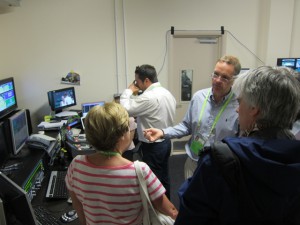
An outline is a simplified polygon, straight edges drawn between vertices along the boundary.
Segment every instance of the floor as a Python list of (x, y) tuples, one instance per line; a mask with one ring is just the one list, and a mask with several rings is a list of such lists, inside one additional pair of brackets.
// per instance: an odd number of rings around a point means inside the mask
[(177, 209), (179, 209), (179, 202), (178, 193), (177, 193), (179, 188), (184, 181), (184, 164), (187, 156), (185, 151), (184, 148), (186, 141), (175, 141), (177, 142), (173, 142), (173, 150), (172, 154), (169, 159), (169, 170), (170, 174), (171, 194), (171, 200)]

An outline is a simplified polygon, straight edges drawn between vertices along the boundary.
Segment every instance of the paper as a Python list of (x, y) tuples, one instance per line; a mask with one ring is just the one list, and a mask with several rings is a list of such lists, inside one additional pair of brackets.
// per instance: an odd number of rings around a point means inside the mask
[(41, 122), (38, 126), (38, 128), (47, 128), (45, 129), (50, 128), (55, 128), (59, 127), (60, 128), (65, 124), (67, 124), (67, 120), (62, 120), (59, 122), (55, 123), (45, 122)]
[(73, 111), (65, 111), (55, 114), (56, 117), (63, 117), (74, 116), (78, 116), (78, 113)]

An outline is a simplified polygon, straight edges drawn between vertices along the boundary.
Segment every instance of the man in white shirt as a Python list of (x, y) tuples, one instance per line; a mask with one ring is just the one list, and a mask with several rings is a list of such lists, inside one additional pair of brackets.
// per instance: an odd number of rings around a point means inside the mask
[[(137, 126), (138, 138), (141, 143), (140, 148), (143, 154), (142, 159), (147, 164), (160, 180), (166, 189), (167, 190), (166, 195), (170, 198), (170, 189), (168, 167), (168, 161), (171, 150), (171, 143), (170, 139), (159, 139), (154, 142), (150, 142), (143, 136), (143, 130), (151, 127), (155, 127), (161, 129), (166, 128), (173, 125), (173, 121), (175, 116), (176, 101), (173, 95), (158, 82), (156, 70), (153, 66), (148, 65), (137, 66), (135, 72), (135, 80), (122, 94), (120, 98), (120, 102), (127, 110), (130, 116), (137, 118)], [(144, 92), (140, 95), (136, 96), (134, 94), (140, 90)]]

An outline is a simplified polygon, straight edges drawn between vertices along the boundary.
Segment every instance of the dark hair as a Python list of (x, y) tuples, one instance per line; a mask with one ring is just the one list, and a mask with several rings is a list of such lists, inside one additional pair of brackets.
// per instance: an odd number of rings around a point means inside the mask
[(153, 66), (146, 64), (139, 66), (136, 67), (135, 74), (137, 74), (138, 75), (140, 80), (143, 81), (147, 78), (153, 83), (154, 83), (158, 82), (157, 75), (155, 68)]

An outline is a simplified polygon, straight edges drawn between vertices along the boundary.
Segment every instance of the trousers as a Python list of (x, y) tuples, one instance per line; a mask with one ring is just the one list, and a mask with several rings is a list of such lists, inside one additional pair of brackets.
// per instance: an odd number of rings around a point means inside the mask
[(187, 179), (192, 176), (197, 167), (197, 161), (194, 160), (189, 157), (187, 157), (184, 167), (184, 175), (185, 179)]
[(148, 143), (142, 142), (140, 147), (142, 155), (142, 159), (150, 168), (161, 182), (165, 188), (166, 190), (166, 195), (170, 200), (170, 188), (169, 167), (169, 159), (171, 151), (171, 140), (169, 139), (165, 139), (164, 141), (160, 142)]

